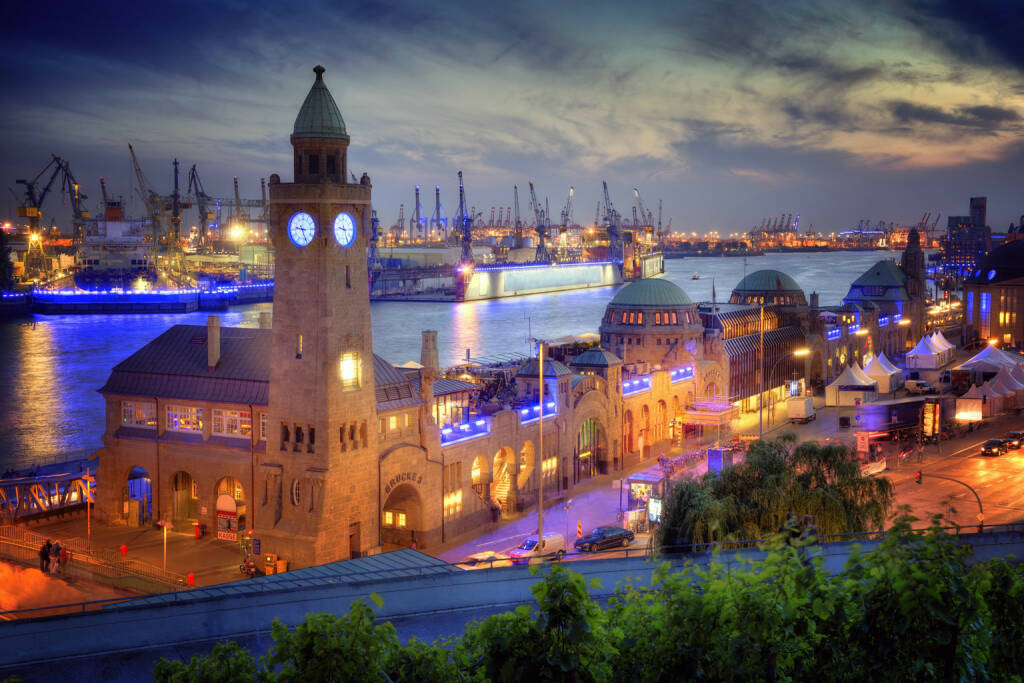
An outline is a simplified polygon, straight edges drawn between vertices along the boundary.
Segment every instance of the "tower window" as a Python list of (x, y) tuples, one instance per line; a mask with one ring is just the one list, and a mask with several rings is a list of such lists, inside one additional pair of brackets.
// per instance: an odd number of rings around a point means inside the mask
[(345, 269), (345, 284), (346, 288), (351, 288), (350, 273), (350, 266), (346, 264)]
[(297, 334), (296, 339), (296, 359), (301, 359), (303, 350), (303, 339), (302, 334)]
[(326, 158), (327, 172), (328, 175), (336, 175), (336, 158), (332, 155), (330, 155)]
[(360, 354), (357, 352), (346, 352), (341, 355), (340, 370), (342, 389), (344, 391), (351, 391), (358, 390), (361, 385), (361, 369)]
[(310, 155), (309, 157), (308, 170), (309, 174), (319, 174), (319, 160), (318, 155)]

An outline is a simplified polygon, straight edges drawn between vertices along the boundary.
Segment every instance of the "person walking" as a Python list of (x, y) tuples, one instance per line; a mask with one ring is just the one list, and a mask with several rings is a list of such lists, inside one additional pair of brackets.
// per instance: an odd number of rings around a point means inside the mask
[(59, 563), (59, 558), (61, 547), (59, 540), (55, 540), (50, 549), (49, 561), (50, 559), (49, 570), (50, 575), (56, 575), (57, 570)]
[(67, 547), (62, 546), (60, 550), (58, 559), (59, 565), (58, 569), (61, 576), (66, 576), (66, 569), (71, 557), (71, 554)]
[(52, 544), (51, 539), (47, 538), (43, 545), (41, 547), (38, 554), (39, 556), (39, 566), (41, 573), (46, 574), (49, 567), (49, 557)]

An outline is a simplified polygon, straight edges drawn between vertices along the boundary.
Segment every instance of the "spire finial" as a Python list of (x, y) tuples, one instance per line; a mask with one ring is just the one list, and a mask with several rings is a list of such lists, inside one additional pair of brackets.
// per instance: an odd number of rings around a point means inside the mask
[(316, 75), (316, 80), (321, 82), (324, 71), (325, 73), (325, 68), (320, 65), (316, 65), (313, 69)]

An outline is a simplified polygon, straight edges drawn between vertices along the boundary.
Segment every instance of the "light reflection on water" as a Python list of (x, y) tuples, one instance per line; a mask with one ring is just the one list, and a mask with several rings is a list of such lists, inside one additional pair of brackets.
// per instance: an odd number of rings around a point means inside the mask
[[(36, 316), (30, 321), (0, 322), (0, 349), (4, 361), (0, 366), (0, 420), (0, 471), (63, 458), (67, 454), (85, 455), (100, 447), (104, 420), (103, 400), (97, 390), (103, 386), (113, 366), (174, 324), (205, 324), (207, 312), (167, 315)], [(465, 357), (467, 347), (473, 356), (507, 352), (528, 352), (527, 337), (552, 338), (596, 330), (606, 305), (617, 289), (597, 289), (462, 304), (389, 302), (372, 304), (374, 347), (377, 353), (395, 364), (420, 358), (420, 330), (437, 329), (439, 358), (443, 366), (453, 364)], [(840, 303), (851, 282), (878, 259), (899, 256), (885, 252), (775, 254), (747, 258), (746, 273), (770, 267), (790, 274), (807, 292), (818, 291), (823, 305)], [(666, 278), (681, 286), (694, 301), (711, 300), (713, 280), (718, 300), (723, 302), (744, 274), (744, 258), (666, 260)], [(259, 311), (271, 310), (271, 304), (255, 304), (220, 313), (223, 325), (257, 327)], [(695, 271), (701, 279), (691, 280)]]

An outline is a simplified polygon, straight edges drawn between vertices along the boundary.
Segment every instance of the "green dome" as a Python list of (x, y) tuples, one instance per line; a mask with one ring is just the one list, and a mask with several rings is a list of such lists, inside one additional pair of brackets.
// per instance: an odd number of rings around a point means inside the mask
[(303, 104), (295, 121), (292, 137), (297, 138), (349, 138), (339, 109), (322, 78), (325, 68), (319, 65), (313, 69), (316, 74), (316, 79)]
[(680, 287), (670, 281), (655, 278), (638, 280), (633, 282), (619, 290), (610, 302), (608, 306), (634, 307), (652, 307), (667, 308), (688, 306), (692, 305), (692, 301)]
[(767, 269), (754, 272), (744, 277), (732, 292), (802, 292), (801, 288), (793, 278), (786, 274), (776, 270)]

